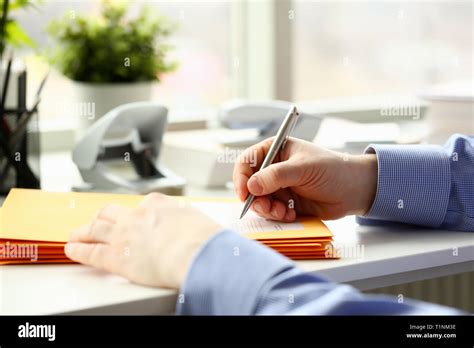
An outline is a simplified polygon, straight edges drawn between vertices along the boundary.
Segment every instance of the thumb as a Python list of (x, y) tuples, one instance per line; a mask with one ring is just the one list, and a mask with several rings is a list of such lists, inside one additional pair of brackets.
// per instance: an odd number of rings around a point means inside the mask
[(256, 196), (271, 194), (283, 188), (297, 186), (301, 185), (302, 171), (301, 166), (297, 166), (288, 161), (275, 163), (255, 173), (248, 181), (247, 186), (250, 193)]

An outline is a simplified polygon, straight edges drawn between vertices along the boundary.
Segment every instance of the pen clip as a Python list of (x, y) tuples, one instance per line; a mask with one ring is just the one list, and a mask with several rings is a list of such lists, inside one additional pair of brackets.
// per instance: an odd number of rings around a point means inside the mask
[(281, 149), (285, 149), (284, 148), (289, 138), (291, 133), (294, 129), (296, 125), (298, 119), (299, 113), (296, 108), (295, 108), (292, 115), (291, 116), (290, 120), (290, 124), (287, 129), (285, 137), (282, 144)]

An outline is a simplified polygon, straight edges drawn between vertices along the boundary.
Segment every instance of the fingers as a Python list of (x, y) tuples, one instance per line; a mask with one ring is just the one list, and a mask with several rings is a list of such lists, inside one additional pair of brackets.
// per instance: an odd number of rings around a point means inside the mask
[(117, 221), (119, 217), (124, 216), (131, 209), (129, 209), (125, 207), (113, 204), (111, 204), (106, 206), (98, 213), (97, 218), (99, 219), (106, 220), (113, 223)]
[(95, 219), (90, 223), (82, 226), (71, 233), (69, 242), (65, 246), (65, 253), (67, 257), (74, 261), (106, 270), (110, 263), (106, 261), (110, 256), (110, 247), (107, 243), (111, 240), (113, 228), (119, 217), (124, 215), (131, 210), (117, 205), (108, 205), (100, 211)]
[(89, 224), (87, 224), (73, 231), (70, 236), (70, 241), (73, 242), (96, 243), (106, 243), (109, 241), (111, 232), (114, 224), (108, 221), (96, 218)]
[(271, 145), (273, 138), (269, 138), (246, 149), (239, 157), (234, 165), (233, 176), (233, 181), (235, 190), (238, 197), (241, 201), (245, 200), (248, 194), (247, 181), (260, 166)]
[[(255, 211), (261, 216), (268, 219), (277, 220), (281, 220), (285, 217), (286, 213), (286, 208), (284, 204), (280, 201), (276, 200), (269, 200), (268, 198), (268, 203), (262, 206), (261, 205), (261, 200), (256, 200), (252, 206)], [(259, 210), (262, 208), (266, 208), (266, 210)]]
[(283, 221), (290, 222), (295, 221), (297, 215), (295, 209), (293, 209), (287, 208), (285, 216), (283, 219)]
[(298, 186), (303, 184), (302, 179), (302, 171), (298, 165), (293, 164), (291, 160), (272, 164), (256, 173), (248, 180), (247, 185), (248, 191), (254, 195), (258, 196), (271, 194), (283, 188)]
[(272, 199), (268, 196), (254, 198), (254, 202), (252, 205), (252, 209), (260, 216), (268, 219), (281, 221), (288, 222), (294, 221), (296, 217), (296, 213), (294, 209), (288, 207), (286, 203), (281, 201), (277, 199)]
[(291, 190), (287, 189), (277, 191), (275, 194), (272, 195), (272, 199), (282, 201), (286, 208), (286, 213), (284, 219), (283, 217), (283, 221), (287, 222), (291, 222), (295, 220), (297, 215), (297, 204), (295, 200), (293, 195), (291, 194)]
[(111, 256), (111, 247), (105, 244), (97, 243), (82, 243), (70, 242), (65, 245), (64, 251), (67, 257), (74, 261), (84, 264), (103, 269), (109, 270), (110, 266), (109, 260)]
[(153, 207), (163, 203), (172, 198), (166, 195), (161, 193), (153, 192), (154, 193), (147, 194), (139, 204), (139, 208), (149, 207)]
[(262, 216), (269, 216), (267, 215), (270, 214), (272, 203), (271, 197), (267, 196), (263, 196), (259, 197), (256, 197), (253, 202), (251, 206), (252, 210), (256, 212), (258, 214)]
[(130, 209), (117, 205), (110, 204), (106, 206), (98, 213), (96, 218), (90, 223), (80, 227), (72, 232), (70, 236), (70, 242), (101, 243), (105, 243), (109, 242), (111, 233), (113, 226), (119, 218), (130, 212)]
[[(262, 200), (256, 200), (252, 206), (254, 211), (260, 216), (271, 220), (275, 220), (287, 222), (295, 220), (296, 216), (296, 212), (292, 209), (288, 208), (286, 204), (279, 200), (271, 200), (267, 198), (265, 199), (260, 197)], [(264, 204), (263, 201), (267, 201)]]
[(233, 177), (234, 187), (235, 192), (237, 196), (240, 201), (244, 201), (247, 197), (249, 192), (248, 193), (247, 184), (248, 178), (252, 175), (250, 174), (238, 173), (234, 173)]

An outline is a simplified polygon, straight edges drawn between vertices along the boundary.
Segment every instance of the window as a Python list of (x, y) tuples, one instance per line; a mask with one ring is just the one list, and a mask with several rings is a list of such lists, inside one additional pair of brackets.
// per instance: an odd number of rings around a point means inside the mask
[[(275, 98), (293, 100), (311, 100), (333, 97), (390, 93), (409, 93), (428, 84), (463, 79), (472, 81), (473, 42), (472, 19), (472, 1), (330, 1), (272, 0), (224, 1), (132, 1), (133, 12), (144, 4), (179, 23), (179, 28), (170, 41), (175, 47), (174, 54), (180, 65), (178, 70), (163, 77), (162, 82), (156, 85), (153, 92), (153, 99), (170, 107), (173, 114), (188, 117), (195, 113), (210, 115), (208, 110), (233, 97), (261, 99)], [(49, 21), (71, 10), (93, 14), (99, 10), (99, 0), (69, 1), (44, 0), (38, 11), (21, 12), (17, 17), (42, 50), (48, 44), (44, 29)], [(54, 106), (59, 96), (64, 100), (71, 97), (70, 81), (53, 72), (46, 88), (42, 104), (42, 119), (54, 114)], [(25, 58), (28, 64), (30, 80), (30, 93), (34, 93), (35, 88), (47, 66), (33, 58), (30, 53)]]
[[(231, 62), (231, 47), (230, 38), (231, 22), (230, 13), (231, 3), (224, 1), (214, 2), (192, 1), (186, 2), (176, 1), (131, 1), (130, 15), (137, 12), (141, 6), (146, 5), (178, 24), (177, 30), (168, 41), (175, 47), (172, 56), (179, 64), (179, 69), (162, 77), (162, 81), (153, 87), (152, 98), (169, 107), (178, 118), (211, 107), (215, 107), (223, 101), (231, 98)], [(37, 12), (32, 9), (19, 13), (16, 17), (29, 35), (36, 41), (40, 52), (50, 45), (45, 29), (50, 20), (60, 17), (71, 11), (93, 15), (99, 11), (100, 1), (96, 0), (72, 1), (58, 1), (48, 0), (39, 4)], [(58, 98), (63, 101), (74, 98), (71, 82), (56, 71), (52, 71), (44, 92), (40, 109), (42, 120), (53, 118), (55, 124), (62, 124), (61, 108), (57, 108)], [(27, 62), (29, 77), (30, 95), (34, 93), (37, 86), (47, 70), (47, 65), (29, 51), (23, 49), (23, 59)]]
[(293, 99), (303, 100), (354, 95), (365, 95), (377, 93), (408, 93), (429, 84), (448, 82), (454, 80), (472, 80), (472, 49), (473, 41), (472, 18), (472, 1), (424, 1), (420, 2), (398, 1), (293, 1), (294, 16), (293, 25)]

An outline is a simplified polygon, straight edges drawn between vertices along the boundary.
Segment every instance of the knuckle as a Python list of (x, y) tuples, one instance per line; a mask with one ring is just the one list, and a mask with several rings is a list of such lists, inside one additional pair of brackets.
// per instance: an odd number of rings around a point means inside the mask
[(237, 161), (234, 166), (232, 175), (233, 179), (234, 183), (235, 182), (240, 178), (241, 172), (241, 166), (239, 161)]
[(144, 199), (146, 203), (152, 204), (156, 204), (163, 201), (166, 197), (166, 195), (157, 192), (153, 192), (146, 195)]
[(240, 154), (235, 161), (234, 170), (237, 174), (248, 171), (251, 166), (252, 168), (252, 163), (254, 158), (257, 157), (253, 154), (257, 151), (256, 149), (251, 147)]
[(234, 168), (237, 168), (237, 165), (241, 164), (245, 164), (246, 154), (248, 151), (249, 150), (245, 150), (245, 151), (239, 154), (236, 160)]
[(90, 253), (89, 254), (89, 262), (95, 266), (101, 268), (103, 265), (103, 250), (100, 244), (94, 244), (91, 249)]
[(112, 215), (112, 214), (119, 206), (115, 204), (108, 204), (102, 208), (97, 215), (97, 218), (100, 219), (106, 219), (110, 216)]
[(160, 200), (167, 196), (163, 194), (158, 192), (152, 192), (147, 195), (153, 199), (158, 200)]
[(269, 146), (271, 145), (275, 138), (275, 136), (272, 136), (268, 138), (263, 140), (259, 145), (260, 145), (264, 147)]
[(94, 219), (93, 219), (87, 230), (86, 235), (87, 239), (93, 239), (95, 234), (95, 229), (97, 224), (99, 220), (100, 219), (96, 218)]

